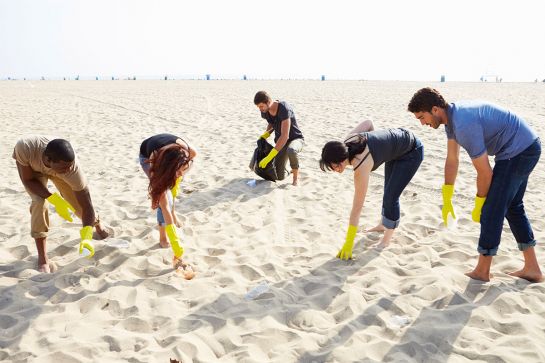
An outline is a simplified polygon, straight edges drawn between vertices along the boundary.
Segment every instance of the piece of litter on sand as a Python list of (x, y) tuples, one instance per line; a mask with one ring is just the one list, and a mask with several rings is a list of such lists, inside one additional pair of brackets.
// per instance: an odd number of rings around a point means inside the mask
[(128, 248), (130, 245), (129, 241), (128, 241), (121, 239), (112, 238), (108, 238), (105, 240), (105, 244), (110, 247), (119, 248)]
[(267, 282), (268, 281), (263, 281), (258, 285), (250, 290), (244, 297), (244, 299), (248, 301), (256, 298), (262, 294), (268, 291), (270, 287), (269, 286)]
[(180, 266), (176, 269), (176, 273), (179, 275), (183, 276), (186, 280), (190, 280), (194, 278), (195, 277), (195, 273), (193, 269), (188, 265), (185, 268)]
[(254, 179), (250, 180), (246, 183), (246, 184), (251, 187), (255, 187), (256, 185), (256, 180)]
[(450, 230), (455, 230), (457, 227), (457, 219), (453, 218), (451, 214), (450, 213), (447, 217), (447, 222), (448, 224), (447, 229)]
[(394, 327), (402, 327), (406, 325), (410, 324), (410, 318), (407, 316), (403, 316), (395, 315), (390, 318), (390, 324)]
[(84, 257), (88, 257), (91, 253), (87, 248), (83, 248), (81, 254), (80, 252), (80, 256)]

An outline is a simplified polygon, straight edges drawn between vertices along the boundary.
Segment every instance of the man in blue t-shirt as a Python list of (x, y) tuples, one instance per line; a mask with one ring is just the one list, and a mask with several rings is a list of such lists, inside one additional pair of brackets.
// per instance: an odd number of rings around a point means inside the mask
[(298, 180), (299, 164), (298, 155), (301, 151), (304, 145), (304, 138), (298, 126), (293, 109), (287, 102), (277, 100), (273, 101), (266, 91), (258, 91), (254, 98), (254, 103), (261, 112), (261, 117), (266, 120), (268, 124), (265, 133), (260, 136), (266, 140), (274, 129), (275, 135), (275, 146), (268, 155), (259, 162), (259, 167), (264, 168), (274, 159), (278, 180), (285, 179), (286, 171), (285, 167), (289, 158), (293, 176), (293, 186), (298, 185)]
[[(455, 218), (452, 199), (459, 162), (460, 145), (467, 151), (477, 172), (477, 193), (475, 199), (475, 206), (472, 212), (472, 220), (482, 225), (478, 245), (479, 259), (476, 268), (465, 275), (478, 280), (489, 281), (492, 258), (497, 252), (501, 237), (504, 217), (507, 218), (510, 228), (524, 257), (524, 266), (521, 270), (510, 273), (514, 276), (534, 282), (543, 281), (543, 276), (537, 261), (534, 248), (536, 243), (532, 229), (524, 208), (523, 199), (529, 176), (539, 160), (541, 152), (541, 144), (537, 135), (525, 121), (510, 111), (489, 103), (470, 101), (457, 102), (448, 104), (437, 90), (430, 88), (423, 88), (416, 92), (407, 107), (422, 124), (436, 129), (444, 124), (448, 140), (445, 167), (445, 183), (442, 188), (443, 199), (442, 216), (446, 226), (449, 213)], [(493, 170), (488, 159), (488, 155), (496, 157)]]

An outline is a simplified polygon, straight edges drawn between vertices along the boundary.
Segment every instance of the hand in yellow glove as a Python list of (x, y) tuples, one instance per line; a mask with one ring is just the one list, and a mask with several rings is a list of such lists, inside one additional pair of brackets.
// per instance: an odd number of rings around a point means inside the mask
[(278, 150), (277, 150), (274, 148), (273, 148), (266, 157), (262, 159), (259, 163), (259, 167), (261, 168), (265, 168), (272, 159), (278, 154)]
[(67, 221), (72, 222), (73, 220), (70, 214), (70, 210), (75, 213), (75, 210), (73, 206), (59, 195), (60, 194), (56, 193), (51, 194), (47, 199), (50, 203), (54, 205), (57, 214)]
[(171, 245), (173, 251), (176, 258), (180, 258), (183, 255), (184, 251), (183, 247), (181, 247), (179, 242), (180, 242), (179, 238), (177, 234), (176, 228), (174, 224), (168, 224), (165, 228), (166, 233)]
[(352, 259), (352, 253), (355, 236), (357, 231), (357, 227), (353, 225), (349, 225), (346, 237), (346, 240), (343, 246), (338, 253), (336, 257), (342, 259), (340, 260), (345, 260)]
[(475, 222), (480, 223), (480, 220), (482, 208), (486, 200), (486, 197), (482, 197), (476, 196), (475, 199), (475, 204), (474, 208), (472, 212), (472, 220)]
[(266, 139), (270, 136), (270, 132), (268, 131), (264, 132), (260, 137), (261, 138)]
[(181, 176), (177, 178), (175, 184), (171, 189), (171, 191), (173, 198), (176, 198), (179, 193), (180, 184), (183, 179), (183, 176)]
[(446, 184), (442, 186), (443, 205), (442, 208), (442, 216), (444, 223), (445, 226), (448, 226), (448, 215), (451, 214), (453, 219), (456, 219), (452, 202), (452, 198), (454, 193), (454, 185), (446, 185)]
[(91, 243), (93, 233), (92, 228), (91, 226), (84, 226), (80, 231), (81, 241), (79, 245), (79, 253), (80, 255), (84, 255), (88, 258), (92, 258), (95, 253), (94, 247)]

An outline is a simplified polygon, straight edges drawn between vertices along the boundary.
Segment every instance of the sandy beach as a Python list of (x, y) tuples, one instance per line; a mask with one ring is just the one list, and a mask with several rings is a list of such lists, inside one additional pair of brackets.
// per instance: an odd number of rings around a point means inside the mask
[[(545, 133), (545, 83), (439, 83), (357, 81), (131, 81), (0, 81), (0, 170), (0, 362), (169, 362), (170, 358), (185, 362), (545, 362), (545, 283), (534, 284), (506, 275), (524, 263), (506, 222), (500, 249), (492, 265), (493, 280), (482, 284), (463, 275), (476, 265), (479, 225), (471, 221), (476, 173), (466, 152), (462, 151), (454, 201), (459, 217), (455, 229), (442, 226), (440, 205), (446, 147), (446, 132), (423, 127), (406, 108), (411, 97), (420, 87), (434, 86), (450, 101), (479, 98), (496, 103), (522, 116), (542, 138)], [(356, 239), (353, 262), (340, 261), (334, 257), (344, 241), (353, 195), (352, 173), (323, 173), (317, 164), (325, 141), (340, 139), (360, 121), (372, 119), (376, 128), (404, 127), (414, 132), (425, 145), (425, 161), (401, 197), (401, 224), (388, 249), (373, 249), (381, 235), (362, 231), (380, 222), (384, 166), (373, 172)], [(58, 268), (54, 274), (41, 274), (36, 270), (37, 252), (30, 234), (29, 197), (23, 188), (11, 153), (18, 138), (31, 134), (53, 135), (71, 140), (89, 184), (93, 203), (102, 220), (113, 233), (113, 238), (94, 242), (96, 253), (92, 260), (78, 256), (80, 220), (69, 224), (53, 213), (48, 241), (49, 258)], [(171, 249), (161, 249), (154, 215), (147, 196), (147, 179), (137, 162), (141, 140), (164, 131), (184, 137), (200, 152), (184, 182), (176, 208), (182, 225), (184, 258), (196, 268), (197, 276), (188, 282), (171, 270)], [(261, 89), (292, 105), (307, 144), (301, 153), (300, 186), (292, 187), (289, 179), (276, 183), (258, 180), (255, 187), (247, 184), (258, 177), (247, 168), (257, 139), (267, 126), (253, 103), (253, 94)], [(524, 202), (538, 243), (536, 251), (541, 268), (545, 270), (545, 192), (545, 167), (543, 156), (530, 178)], [(269, 289), (254, 299), (245, 299), (246, 294), (265, 280)], [(109, 243), (128, 240), (129, 248), (110, 247)]]

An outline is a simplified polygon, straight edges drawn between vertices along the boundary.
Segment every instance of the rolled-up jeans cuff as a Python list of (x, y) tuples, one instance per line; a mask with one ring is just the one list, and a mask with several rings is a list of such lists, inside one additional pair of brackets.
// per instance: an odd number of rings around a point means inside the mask
[(385, 228), (390, 229), (394, 229), (398, 227), (400, 221), (399, 219), (395, 221), (391, 220), (384, 216), (382, 216), (382, 223)]
[(533, 240), (527, 243), (518, 243), (518, 247), (520, 251), (524, 251), (531, 247), (534, 247), (536, 244), (536, 240)]
[(495, 256), (497, 253), (498, 249), (497, 247), (495, 248), (486, 249), (479, 246), (477, 249), (478, 253), (484, 256)]

